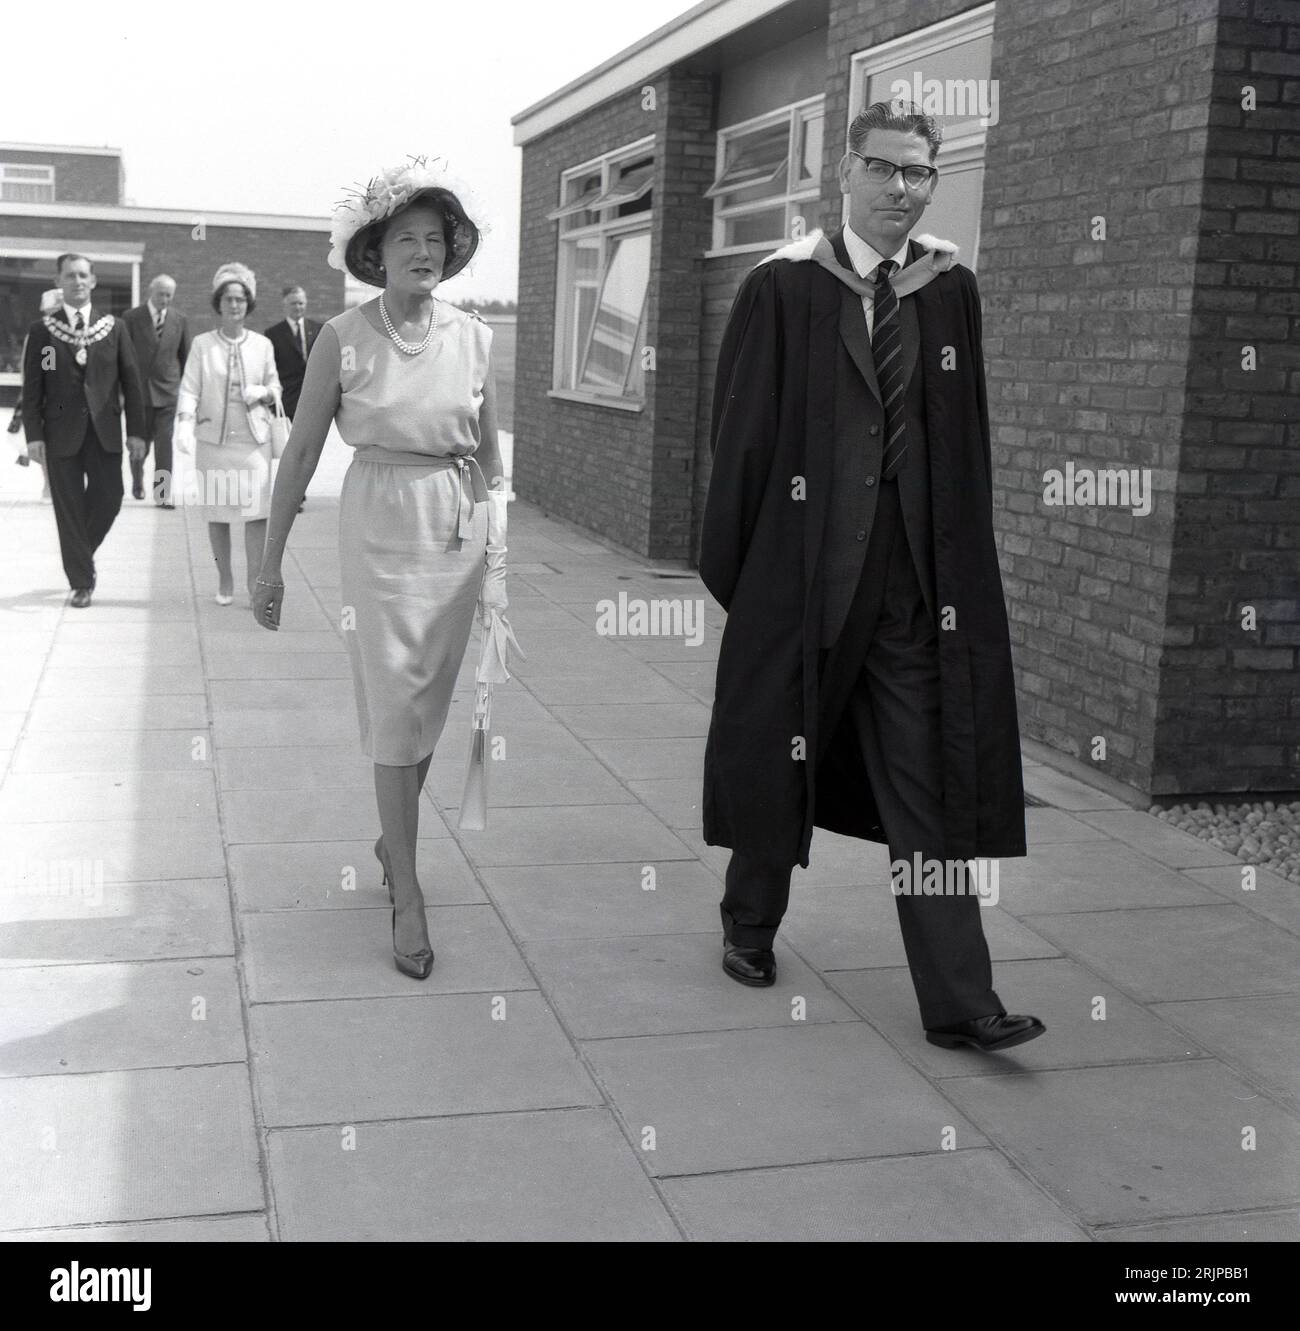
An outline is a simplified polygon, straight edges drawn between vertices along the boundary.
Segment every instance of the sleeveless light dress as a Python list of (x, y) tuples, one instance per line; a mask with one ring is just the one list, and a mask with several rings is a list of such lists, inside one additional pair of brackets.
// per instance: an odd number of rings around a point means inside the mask
[(491, 332), (487, 325), (438, 300), (439, 325), (429, 346), (416, 356), (404, 354), (355, 307), (329, 321), (341, 344), (340, 404), (334, 420), (342, 439), (357, 450), (341, 491), (339, 536), (342, 622), (352, 668), (363, 753), (379, 765), (410, 766), (432, 753), (442, 731), (472, 628), (485, 567), (487, 508), (484, 484), (474, 454), (479, 444), (479, 415), (489, 363)]

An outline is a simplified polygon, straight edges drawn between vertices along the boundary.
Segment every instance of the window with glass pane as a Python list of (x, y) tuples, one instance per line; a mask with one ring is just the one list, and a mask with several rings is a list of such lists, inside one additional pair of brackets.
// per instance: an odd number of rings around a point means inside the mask
[(577, 168), (562, 177), (559, 206), (548, 215), (560, 228), (557, 280), (555, 360), (555, 388), (637, 401), (645, 394), (640, 362), (649, 274), (650, 238), (649, 226), (653, 193), (654, 159), (644, 140), (640, 151), (629, 147), (607, 155), (600, 162)]
[(580, 388), (600, 393), (622, 395), (627, 385), (644, 314), (649, 275), (650, 253), (650, 235), (645, 232), (614, 238), (587, 344), (578, 384)]
[(821, 97), (785, 108), (755, 124), (722, 130), (719, 134), (720, 162), (718, 173), (706, 196), (714, 199), (715, 248), (782, 244), (790, 236), (795, 217), (806, 213), (808, 204), (819, 199), (822, 162), (824, 110)]
[(50, 203), (55, 201), (55, 182), (54, 167), (47, 165), (25, 165), (0, 163), (0, 202)]

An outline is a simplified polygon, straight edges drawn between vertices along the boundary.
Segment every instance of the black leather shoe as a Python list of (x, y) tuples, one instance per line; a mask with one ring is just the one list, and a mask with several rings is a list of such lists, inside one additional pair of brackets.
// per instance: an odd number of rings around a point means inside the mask
[(987, 1052), (995, 1052), (1027, 1042), (1045, 1033), (1045, 1025), (1037, 1017), (1002, 1013), (975, 1018), (952, 1026), (926, 1030), (926, 1040), (943, 1048), (956, 1048), (965, 1045)]
[(132, 491), (132, 495), (135, 500), (144, 500), (144, 489), (142, 483), (137, 481), (133, 484)]
[(70, 601), (70, 605), (74, 608), (85, 608), (90, 606), (92, 597), (91, 589), (83, 588), (73, 590)]
[(723, 969), (732, 978), (743, 984), (755, 987), (767, 987), (775, 984), (776, 970), (774, 955), (771, 949), (743, 947), (724, 942)]

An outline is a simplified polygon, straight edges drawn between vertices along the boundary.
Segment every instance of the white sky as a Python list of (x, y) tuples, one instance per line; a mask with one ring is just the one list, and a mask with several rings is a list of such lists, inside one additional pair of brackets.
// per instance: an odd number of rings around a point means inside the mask
[[(334, 0), (63, 0), (53, 8), (30, 2), (7, 5), (3, 26), (5, 58), (0, 84), (0, 140), (121, 147), (124, 154), (127, 202), (142, 206), (328, 216), (343, 187), (416, 153), (447, 157), (452, 171), (468, 181), (489, 211), (493, 228), (470, 272), (455, 278), (450, 298), (513, 299), (517, 292), (520, 150), (512, 145), (511, 117), (693, 6), (695, 0), (549, 0), (491, 0), (447, 4), (434, 0), (349, 4)], [(66, 76), (85, 78), (83, 95), (75, 93)]]

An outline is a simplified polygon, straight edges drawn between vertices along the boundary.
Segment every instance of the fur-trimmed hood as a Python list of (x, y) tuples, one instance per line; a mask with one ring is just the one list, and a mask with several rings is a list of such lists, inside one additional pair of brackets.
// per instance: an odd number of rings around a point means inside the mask
[[(830, 240), (821, 230), (815, 230), (802, 239), (790, 243), (760, 261), (766, 263), (781, 259), (798, 262), (816, 262), (844, 284), (860, 294), (874, 293), (874, 284), (863, 280), (855, 273), (839, 264)], [(925, 285), (940, 273), (950, 268), (956, 261), (959, 248), (955, 243), (927, 234), (910, 237), (926, 253), (901, 270), (893, 279), (892, 284), (897, 296), (902, 297)]]

